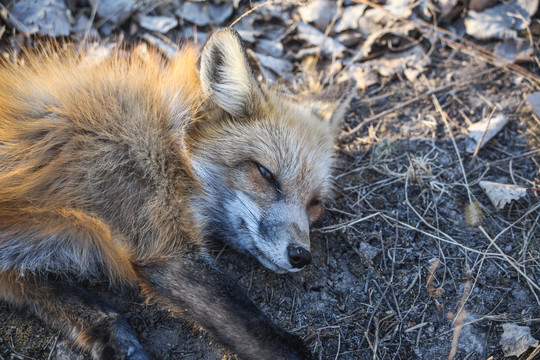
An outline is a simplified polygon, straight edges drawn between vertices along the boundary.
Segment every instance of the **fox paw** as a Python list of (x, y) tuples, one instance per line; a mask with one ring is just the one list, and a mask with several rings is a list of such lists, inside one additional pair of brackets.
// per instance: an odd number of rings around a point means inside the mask
[[(137, 339), (133, 331), (124, 319), (118, 318), (116, 323), (112, 330), (110, 328), (106, 329), (98, 327), (92, 330), (95, 340), (100, 339), (93, 344), (92, 355), (94, 359), (98, 360), (151, 360)], [(96, 333), (102, 331), (99, 335)]]

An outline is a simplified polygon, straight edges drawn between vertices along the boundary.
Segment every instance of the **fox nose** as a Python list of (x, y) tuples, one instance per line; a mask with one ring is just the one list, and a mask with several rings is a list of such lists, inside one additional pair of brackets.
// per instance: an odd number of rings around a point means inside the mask
[(288, 252), (289, 260), (293, 268), (301, 268), (311, 263), (311, 259), (312, 259), (310, 251), (302, 246), (297, 246), (291, 245), (287, 247)]

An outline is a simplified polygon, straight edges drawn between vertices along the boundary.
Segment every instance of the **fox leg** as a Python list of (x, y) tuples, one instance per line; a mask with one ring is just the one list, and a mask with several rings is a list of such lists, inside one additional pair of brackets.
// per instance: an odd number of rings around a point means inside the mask
[(14, 305), (27, 308), (40, 318), (44, 323), (54, 329), (59, 330), (78, 347), (89, 352), (95, 360), (118, 360), (122, 359), (139, 360), (145, 360), (149, 359), (126, 320), (118, 313), (104, 302), (75, 283), (68, 283), (27, 275), (21, 277), (9, 272), (0, 273), (0, 298)]
[(275, 325), (248, 297), (233, 280), (220, 269), (214, 261), (205, 254), (197, 253), (187, 255), (175, 260), (136, 267), (142, 288), (146, 295), (171, 311), (176, 315), (191, 320), (204, 328), (244, 359), (275, 359), (290, 360), (310, 359), (309, 353), (299, 338), (286, 332)]

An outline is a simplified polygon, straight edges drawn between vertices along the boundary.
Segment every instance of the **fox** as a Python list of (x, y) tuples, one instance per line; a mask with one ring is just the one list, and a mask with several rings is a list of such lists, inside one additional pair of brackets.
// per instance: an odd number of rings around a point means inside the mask
[(174, 58), (165, 59), (154, 49), (141, 56), (118, 48), (99, 60), (80, 49), (54, 47), (25, 51), (22, 62), (3, 60), (0, 66), (0, 299), (11, 306), (28, 311), (52, 329), (61, 333), (75, 349), (97, 359), (150, 360), (129, 324), (118, 311), (80, 284), (100, 280), (115, 286), (130, 286), (172, 315), (201, 327), (242, 359), (309, 359), (312, 355), (302, 339), (275, 325), (211, 256), (207, 246), (213, 238), (257, 259), (265, 268), (277, 273), (299, 272), (311, 262), (309, 226), (321, 216), (325, 200), (331, 195), (335, 140), (356, 88), (350, 81), (338, 83), (305, 99), (283, 94), (259, 82), (250, 64), (240, 35), (230, 28), (215, 31), (199, 53), (195, 45), (184, 45)]

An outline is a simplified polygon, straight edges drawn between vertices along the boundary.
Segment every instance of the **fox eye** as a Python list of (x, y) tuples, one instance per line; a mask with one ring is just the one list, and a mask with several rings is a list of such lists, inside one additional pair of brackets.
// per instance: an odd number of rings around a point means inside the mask
[(263, 166), (259, 164), (257, 164), (259, 170), (262, 176), (269, 181), (273, 183), (275, 182), (273, 174), (267, 169)]

